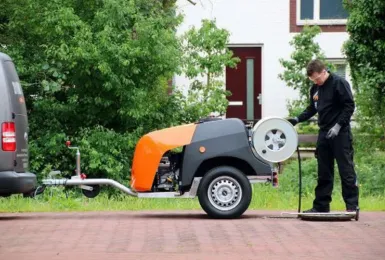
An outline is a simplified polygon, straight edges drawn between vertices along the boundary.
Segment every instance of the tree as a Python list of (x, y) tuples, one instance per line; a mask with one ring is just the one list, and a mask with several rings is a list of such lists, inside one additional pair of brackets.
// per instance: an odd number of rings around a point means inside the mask
[(350, 66), (354, 91), (355, 89), (357, 107), (356, 118), (362, 130), (368, 133), (385, 137), (385, 68), (384, 64), (385, 56), (385, 2), (382, 0), (357, 0), (353, 1), (345, 1), (345, 6), (349, 13), (349, 17), (347, 25), (347, 30), (350, 36), (343, 46)]
[(205, 19), (201, 21), (201, 28), (193, 27), (185, 33), (182, 37), (183, 48), (184, 52), (182, 69), (185, 74), (192, 82), (186, 97), (181, 96), (180, 101), (182, 105), (183, 115), (183, 121), (190, 122), (209, 115), (211, 113), (217, 113), (222, 116), (226, 111), (228, 102), (226, 97), (232, 93), (225, 90), (222, 78), (226, 66), (234, 68), (240, 60), (238, 57), (233, 57), (232, 51), (228, 49), (229, 33), (227, 30), (218, 28), (216, 24), (216, 20), (209, 20)]
[(294, 50), (290, 56), (291, 60), (279, 59), (281, 65), (285, 68), (284, 72), (279, 74), (278, 77), (282, 80), (286, 82), (287, 86), (299, 91), (299, 99), (288, 103), (289, 111), (289, 115), (298, 115), (309, 103), (309, 91), (312, 84), (306, 73), (306, 65), (313, 59), (321, 59), (328, 67), (332, 71), (334, 70), (334, 66), (326, 61), (326, 59), (318, 43), (313, 40), (321, 31), (320, 26), (311, 26), (305, 25), (301, 33), (294, 36), (290, 43)]
[(34, 0), (3, 0), (1, 5), (6, 12), (0, 10), (0, 50), (11, 56), (14, 60), (23, 86), (30, 118), (30, 139), (31, 171), (40, 173), (51, 168), (72, 171), (74, 167), (74, 154), (64, 146), (65, 139), (70, 138), (74, 144), (82, 147), (82, 167), (88, 175), (109, 177), (122, 181), (126, 180), (134, 147), (137, 139), (145, 132), (170, 125), (174, 119), (171, 115), (175, 105), (167, 94), (167, 80), (177, 71), (181, 56), (179, 41), (174, 29), (180, 24), (182, 17), (176, 16), (172, 1), (140, 0), (88, 0), (78, 1), (68, 0), (56, 1)]

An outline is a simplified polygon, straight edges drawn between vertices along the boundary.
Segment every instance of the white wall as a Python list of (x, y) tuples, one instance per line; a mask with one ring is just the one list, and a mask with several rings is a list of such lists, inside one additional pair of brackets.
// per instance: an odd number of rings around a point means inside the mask
[[(277, 75), (283, 71), (283, 69), (279, 62), (280, 58), (288, 59), (292, 51), (289, 41), (293, 35), (289, 31), (289, 0), (193, 0), (198, 3), (194, 6), (186, 0), (178, 0), (179, 11), (185, 15), (184, 23), (180, 27), (178, 33), (182, 33), (189, 29), (192, 25), (199, 27), (202, 19), (216, 19), (219, 27), (227, 29), (231, 33), (230, 40), (230, 44), (262, 44), (262, 117), (271, 116), (287, 116), (286, 100), (297, 97), (297, 92), (286, 86), (284, 82), (279, 79)], [(324, 33), (316, 39), (327, 56), (333, 58), (338, 58), (342, 57), (341, 48), (343, 41), (347, 39), (347, 33)], [(182, 76), (177, 76), (174, 83), (178, 86), (188, 87), (188, 81)]]
[[(328, 58), (333, 58), (337, 59), (345, 57), (344, 56), (342, 52), (342, 48), (345, 41), (348, 40), (348, 33), (344, 32), (336, 32), (332, 33), (322, 33), (315, 38), (315, 40), (320, 46)], [(347, 80), (350, 84), (351, 85), (352, 85), (349, 68), (347, 68), (346, 74)]]

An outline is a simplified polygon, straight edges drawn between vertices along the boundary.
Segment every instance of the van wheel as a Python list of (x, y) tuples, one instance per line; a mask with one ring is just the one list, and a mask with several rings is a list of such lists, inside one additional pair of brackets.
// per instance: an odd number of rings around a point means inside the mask
[(207, 172), (202, 179), (198, 191), (198, 196), (199, 202), (202, 208), (210, 217), (223, 219), (236, 218), (240, 217), (245, 212), (249, 206), (252, 198), (252, 189), (249, 181), (245, 174), (236, 168), (228, 166), (221, 166), (214, 168)]

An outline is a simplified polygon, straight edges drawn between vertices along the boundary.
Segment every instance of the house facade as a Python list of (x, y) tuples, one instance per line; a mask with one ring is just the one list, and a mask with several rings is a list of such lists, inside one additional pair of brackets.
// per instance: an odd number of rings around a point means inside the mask
[[(319, 25), (323, 32), (315, 38), (328, 59), (336, 65), (338, 73), (350, 81), (349, 70), (342, 52), (342, 45), (349, 38), (345, 27), (347, 14), (342, 5), (342, 0), (199, 0), (194, 0), (195, 6), (186, 0), (177, 0), (178, 8), (185, 16), (184, 22), (179, 28), (179, 33), (183, 33), (192, 26), (199, 27), (202, 19), (216, 19), (218, 27), (227, 29), (230, 33), (230, 42), (229, 47), (241, 60), (236, 69), (225, 68), (224, 79), (225, 87), (233, 93), (229, 98), (229, 106), (225, 117), (236, 117), (246, 121), (256, 121), (264, 117), (273, 116), (286, 117), (288, 113), (287, 108), (287, 101), (298, 97), (298, 92), (286, 86), (285, 82), (278, 78), (278, 74), (282, 73), (284, 69), (279, 61), (280, 58), (289, 59), (293, 50), (289, 43), (293, 36), (299, 32), (305, 23)], [(183, 75), (174, 78), (174, 84), (181, 87), (188, 88), (189, 82)]]

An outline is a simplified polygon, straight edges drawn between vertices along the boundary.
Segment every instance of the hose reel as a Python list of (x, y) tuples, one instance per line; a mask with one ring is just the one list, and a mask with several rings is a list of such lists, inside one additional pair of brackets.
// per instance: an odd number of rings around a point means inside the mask
[(284, 161), (290, 158), (296, 150), (298, 145), (298, 135), (293, 125), (285, 119), (277, 117), (267, 117), (257, 122), (257, 124), (253, 127), (252, 132), (252, 144), (257, 154), (263, 159), (267, 161), (272, 163), (276, 163)]

